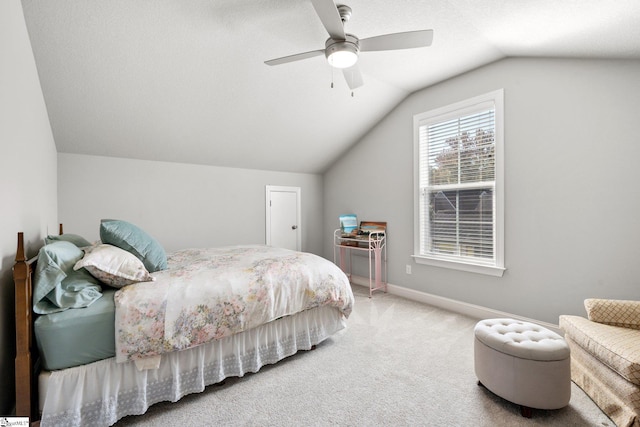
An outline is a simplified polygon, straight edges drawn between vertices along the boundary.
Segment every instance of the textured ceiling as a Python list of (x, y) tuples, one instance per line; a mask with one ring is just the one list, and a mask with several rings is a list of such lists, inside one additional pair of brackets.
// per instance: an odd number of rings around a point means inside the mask
[(640, 58), (640, 1), (636, 0), (396, 0), (344, 0), (354, 11), (346, 30), (362, 38), (394, 32), (434, 29), (434, 39), (432, 47), (390, 52), (362, 52), (359, 61), (365, 84), (352, 95), (340, 72), (333, 72), (322, 56), (273, 67), (265, 66), (264, 60), (322, 48), (327, 35), (309, 0), (22, 0), (24, 13), (58, 152), (64, 152), (270, 170), (318, 173), (324, 170), (411, 92), (507, 56), (531, 56), (597, 58)]

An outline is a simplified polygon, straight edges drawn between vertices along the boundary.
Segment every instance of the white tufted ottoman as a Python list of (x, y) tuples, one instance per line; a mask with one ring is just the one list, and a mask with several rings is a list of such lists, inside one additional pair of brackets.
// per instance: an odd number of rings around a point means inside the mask
[(497, 395), (521, 406), (522, 416), (531, 417), (531, 408), (546, 409), (558, 409), (568, 405), (571, 395), (570, 362), (570, 350), (564, 339), (556, 333), (536, 324), (510, 319), (489, 319), (478, 322), (475, 328), (474, 359), (476, 376), (481, 384)]

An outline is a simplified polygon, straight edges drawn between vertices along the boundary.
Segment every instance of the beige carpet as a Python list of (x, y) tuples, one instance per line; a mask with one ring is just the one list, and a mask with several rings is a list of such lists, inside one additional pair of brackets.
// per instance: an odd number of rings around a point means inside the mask
[(151, 407), (145, 415), (123, 418), (116, 426), (249, 426), (379, 426), (386, 425), (403, 426), (615, 426), (576, 385), (572, 383), (572, 395), (569, 407), (553, 411), (536, 410), (531, 419), (522, 418), (518, 406), (505, 401), (478, 385), (473, 371), (473, 329), (477, 320), (388, 294), (376, 293), (370, 300), (366, 288), (355, 286), (356, 304), (347, 328), (320, 345), (314, 351), (304, 352), (242, 378), (227, 379), (223, 386), (209, 386), (203, 393), (187, 396), (177, 403), (161, 403)]

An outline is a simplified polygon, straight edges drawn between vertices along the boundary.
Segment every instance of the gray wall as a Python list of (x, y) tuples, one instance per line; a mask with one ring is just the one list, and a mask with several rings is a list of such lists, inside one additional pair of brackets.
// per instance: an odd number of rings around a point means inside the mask
[(54, 229), (57, 222), (56, 151), (25, 24), (20, 0), (2, 0), (0, 4), (0, 87), (0, 181), (1, 218), (0, 227), (0, 414), (11, 414), (15, 400), (14, 373), (15, 343), (15, 312), (14, 307), (15, 295), (12, 277), (12, 268), (16, 251), (16, 232), (24, 231), (29, 256), (35, 255), (48, 229)]
[[(640, 131), (640, 61), (537, 59), (502, 60), (412, 94), (374, 128), (325, 174), (325, 255), (333, 256), (332, 242), (329, 237), (340, 213), (357, 213), (360, 219), (388, 222), (389, 282), (395, 285), (556, 324), (560, 314), (584, 314), (583, 299), (590, 297), (640, 299), (640, 223), (638, 216), (640, 209)], [(502, 278), (498, 278), (422, 265), (413, 262), (413, 144), (412, 123), (413, 115), (491, 91), (500, 88), (505, 90), (505, 261), (507, 270)], [(406, 264), (412, 265), (412, 275), (405, 274)]]
[(99, 239), (99, 225), (102, 218), (124, 219), (138, 225), (159, 241), (167, 251), (190, 247), (208, 247), (240, 244), (265, 243), (265, 185), (301, 187), (302, 209), (302, 250), (322, 255), (322, 179), (321, 175), (277, 172), (161, 162), (58, 153), (59, 217), (66, 232), (80, 234), (93, 241)]

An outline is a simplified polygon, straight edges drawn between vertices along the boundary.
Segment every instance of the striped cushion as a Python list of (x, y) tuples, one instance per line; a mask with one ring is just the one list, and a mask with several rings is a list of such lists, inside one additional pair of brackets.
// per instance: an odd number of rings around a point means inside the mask
[(589, 320), (596, 322), (615, 326), (619, 326), (636, 329), (640, 329), (640, 301), (602, 299), (601, 299), (587, 299), (584, 303), (586, 308)]

